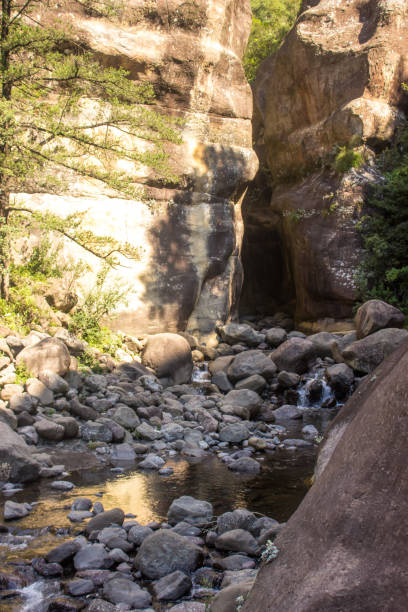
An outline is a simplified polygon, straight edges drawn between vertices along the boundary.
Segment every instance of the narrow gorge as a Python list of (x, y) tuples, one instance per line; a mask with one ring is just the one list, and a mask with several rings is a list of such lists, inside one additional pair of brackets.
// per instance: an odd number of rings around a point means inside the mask
[(408, 5), (403, 0), (63, 0), (6, 0), (1, 8), (0, 189), (0, 612), (348, 612), (405, 612), (408, 588), (406, 547), (408, 478), (405, 462), (408, 333), (406, 321), (408, 310), (408, 128)]

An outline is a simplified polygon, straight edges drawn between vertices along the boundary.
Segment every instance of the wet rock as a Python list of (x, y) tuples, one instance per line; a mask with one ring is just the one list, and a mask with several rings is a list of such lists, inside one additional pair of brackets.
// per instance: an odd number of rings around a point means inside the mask
[(76, 420), (72, 417), (64, 417), (60, 416), (55, 419), (55, 423), (63, 427), (64, 431), (64, 439), (72, 439), (77, 437), (79, 433), (79, 426)]
[(50, 486), (54, 489), (56, 490), (65, 491), (71, 491), (75, 486), (72, 482), (66, 481), (53, 481)]
[(144, 460), (139, 463), (139, 467), (146, 469), (155, 469), (153, 470), (160, 469), (164, 464), (165, 466), (165, 460), (160, 457), (160, 456), (151, 453), (149, 454), (148, 454)]
[(23, 363), (28, 371), (37, 376), (43, 372), (48, 371), (63, 376), (66, 374), (70, 366), (70, 357), (68, 349), (63, 341), (55, 337), (53, 338), (46, 338), (31, 346), (29, 346), (20, 351), (16, 359), (16, 365)]
[(253, 375), (249, 377), (241, 380), (235, 385), (235, 389), (239, 390), (244, 389), (248, 389), (259, 393), (266, 387), (267, 383), (263, 377), (259, 375)]
[(224, 513), (217, 518), (217, 530), (219, 536), (226, 532), (237, 529), (250, 530), (256, 519), (254, 514), (244, 508), (239, 508), (231, 512)]
[(373, 333), (386, 328), (402, 328), (404, 324), (405, 318), (403, 312), (391, 305), (381, 300), (374, 299), (366, 302), (358, 309), (355, 318), (355, 322), (357, 330), (357, 339), (362, 339)]
[(245, 389), (242, 390), (235, 390), (231, 391), (223, 398), (221, 406), (222, 407), (239, 406), (248, 409), (252, 419), (258, 414), (262, 401), (261, 397), (254, 391)]
[(77, 398), (73, 398), (70, 402), (69, 410), (71, 414), (78, 417), (83, 420), (92, 421), (96, 420), (99, 416), (98, 412), (92, 408), (83, 404), (81, 404)]
[(181, 571), (175, 571), (157, 581), (153, 586), (153, 590), (156, 598), (160, 601), (175, 601), (190, 591), (192, 584), (191, 578)]
[(59, 576), (63, 575), (63, 570), (62, 566), (58, 563), (48, 563), (42, 558), (36, 558), (32, 560), (32, 566), (35, 571), (42, 576), (47, 578)]
[(86, 526), (85, 531), (88, 535), (93, 531), (100, 531), (106, 527), (109, 527), (113, 525), (122, 525), (125, 517), (124, 513), (120, 508), (116, 508), (111, 510), (102, 512), (97, 515), (92, 519), (89, 522)]
[(215, 547), (219, 550), (223, 550), (233, 552), (246, 553), (252, 556), (257, 556), (259, 553), (259, 547), (256, 540), (248, 531), (241, 529), (235, 529), (219, 535), (215, 543)]
[(71, 511), (67, 516), (68, 519), (72, 522), (81, 522), (93, 516), (92, 512), (88, 511)]
[(111, 456), (112, 460), (117, 461), (134, 461), (136, 458), (136, 454), (132, 446), (128, 443), (119, 444), (115, 445), (112, 449)]
[(259, 473), (261, 469), (260, 463), (254, 459), (250, 457), (241, 457), (233, 461), (228, 464), (228, 467), (231, 471), (244, 473), (253, 474)]
[(211, 605), (211, 612), (236, 612), (237, 608), (237, 602), (238, 598), (242, 597), (244, 602), (255, 580), (251, 579), (237, 584), (233, 584), (221, 590), (214, 598)]
[(267, 330), (266, 335), (266, 341), (271, 348), (276, 348), (284, 342), (286, 341), (287, 337), (287, 332), (282, 328), (277, 327), (273, 328)]
[(229, 366), (227, 372), (229, 378), (232, 382), (236, 382), (254, 375), (261, 375), (264, 379), (269, 379), (273, 377), (277, 370), (275, 365), (261, 350), (250, 350), (238, 354)]
[(28, 515), (32, 510), (32, 506), (27, 503), (19, 503), (9, 500), (5, 502), (3, 514), (4, 514), (4, 520), (7, 521), (19, 519), (24, 517)]
[(296, 447), (300, 448), (304, 447), (308, 447), (312, 445), (311, 442), (301, 439), (293, 439), (290, 438), (283, 440), (282, 444), (287, 447)]
[(253, 328), (246, 324), (230, 323), (219, 328), (219, 331), (223, 341), (231, 345), (240, 344), (251, 346), (256, 346), (264, 340), (264, 336), (253, 329)]
[(177, 334), (167, 333), (161, 333), (154, 335), (148, 336), (143, 353), (142, 360), (143, 365), (152, 369), (158, 378), (168, 379), (170, 384), (181, 384), (190, 382), (193, 368), (193, 364), (190, 346), (186, 339)]
[(308, 370), (310, 362), (315, 358), (316, 354), (314, 344), (308, 340), (301, 338), (294, 337), (286, 341), (271, 353), (271, 360), (275, 363), (279, 370), (283, 370), (299, 374), (303, 374)]
[(87, 609), (87, 612), (116, 612), (117, 609), (115, 605), (101, 599), (94, 599), (89, 605)]
[(234, 554), (229, 556), (222, 559), (217, 560), (216, 566), (223, 570), (230, 571), (237, 571), (245, 569), (251, 569), (255, 567), (255, 561), (249, 557), (245, 555), (238, 554)]
[(65, 431), (63, 426), (55, 422), (51, 421), (47, 419), (42, 419), (34, 424), (35, 428), (40, 437), (46, 440), (54, 441), (56, 442), (61, 441), (64, 437)]
[(128, 533), (128, 537), (129, 541), (133, 543), (137, 546), (140, 546), (145, 539), (149, 536), (153, 534), (153, 530), (146, 526), (138, 525), (131, 528)]
[(9, 480), (12, 482), (25, 482), (34, 480), (39, 477), (40, 469), (40, 464), (33, 459), (29, 448), (22, 438), (10, 428), (7, 424), (0, 422), (0, 462), (3, 466), (3, 471), (7, 469), (4, 480)]
[(212, 521), (213, 513), (213, 506), (208, 502), (196, 499), (190, 496), (182, 496), (172, 502), (167, 514), (168, 521), (172, 526), (183, 521), (192, 525), (204, 525)]
[(73, 558), (75, 554), (79, 551), (80, 547), (79, 543), (73, 540), (65, 542), (48, 552), (45, 558), (48, 563), (57, 563), (61, 564)]
[(108, 443), (112, 441), (113, 436), (111, 430), (106, 423), (95, 421), (87, 421), (86, 423), (81, 425), (81, 436), (83, 440), (90, 441), (99, 441)]
[(223, 579), (221, 585), (221, 590), (231, 585), (236, 584), (241, 584), (247, 580), (251, 580), (254, 581), (256, 577), (258, 570), (256, 569), (241, 569), (243, 570), (231, 571), (225, 571)]
[(244, 424), (240, 423), (232, 423), (225, 426), (220, 430), (219, 436), (221, 441), (232, 443), (239, 443), (249, 438), (250, 434), (248, 428)]
[(54, 401), (54, 396), (53, 392), (49, 389), (38, 379), (32, 378), (27, 381), (26, 385), (26, 389), (29, 394), (33, 397), (38, 400), (38, 402), (44, 406), (51, 406)]
[(335, 395), (339, 399), (343, 399), (351, 390), (354, 380), (354, 375), (353, 371), (350, 367), (343, 363), (344, 364), (337, 364), (329, 367), (326, 371), (326, 378)]
[(150, 579), (159, 579), (177, 570), (187, 573), (194, 571), (201, 564), (203, 557), (203, 553), (202, 549), (192, 543), (186, 538), (168, 530), (159, 530), (144, 540), (137, 554), (135, 561), (136, 568), (140, 570), (144, 576)]
[(400, 346), (408, 337), (408, 330), (390, 328), (381, 330), (351, 344), (342, 352), (343, 359), (352, 369), (360, 373), (367, 374), (373, 371), (380, 363)]
[(113, 563), (105, 549), (104, 544), (91, 544), (80, 549), (74, 556), (74, 566), (76, 570), (99, 569), (108, 569)]
[(273, 411), (274, 416), (276, 421), (283, 421), (292, 419), (296, 420), (302, 418), (302, 411), (297, 406), (289, 405), (283, 405)]
[(103, 594), (106, 599), (115, 604), (126, 604), (132, 608), (145, 608), (150, 605), (152, 599), (150, 594), (145, 590), (141, 588), (135, 583), (125, 578), (113, 578), (104, 585), (103, 590)]
[(68, 584), (68, 590), (71, 595), (76, 596), (81, 596), (86, 595), (95, 591), (95, 587), (94, 583), (90, 580), (84, 579), (80, 579), (71, 580)]
[(119, 405), (114, 411), (112, 416), (113, 420), (123, 427), (127, 429), (134, 429), (140, 425), (140, 419), (132, 408), (124, 405)]

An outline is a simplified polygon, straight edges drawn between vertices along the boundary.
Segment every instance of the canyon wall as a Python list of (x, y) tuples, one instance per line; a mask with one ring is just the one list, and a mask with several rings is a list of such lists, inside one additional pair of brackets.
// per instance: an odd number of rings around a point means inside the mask
[[(188, 330), (205, 338), (210, 337), (217, 319), (224, 321), (234, 315), (242, 281), (240, 254), (242, 235), (241, 201), (248, 182), (254, 177), (258, 162), (252, 147), (252, 97), (241, 63), (251, 25), (250, 0), (131, 0), (125, 3), (117, 16), (108, 20), (87, 10), (87, 4), (66, 0), (49, 6), (38, 18), (47, 20), (56, 17), (67, 26), (68, 34), (94, 52), (104, 65), (126, 68), (134, 79), (148, 79), (154, 86), (159, 111), (184, 119), (181, 144), (169, 147), (171, 165), (180, 178), (179, 185), (171, 188), (160, 186), (146, 168), (138, 178), (149, 194), (149, 201), (129, 201), (107, 193), (99, 183), (71, 177), (68, 194), (30, 194), (19, 197), (31, 206), (50, 209), (62, 215), (87, 210), (87, 223), (95, 233), (127, 241), (141, 249), (140, 261), (123, 261), (124, 266), (110, 274), (110, 279), (128, 288), (128, 304), (120, 309), (111, 325), (128, 333)], [(100, 263), (82, 249), (66, 243), (62, 249), (66, 257), (88, 261), (95, 272)], [(93, 281), (91, 276), (82, 283), (89, 288)]]
[[(404, 0), (312, 0), (303, 4), (297, 21), (277, 53), (261, 65), (254, 87), (255, 110), (254, 125), (257, 153), (272, 185), (269, 206), (250, 196), (245, 206), (247, 229), (245, 268), (249, 277), (255, 273), (257, 262), (268, 259), (268, 240), (265, 234), (266, 217), (269, 225), (269, 256), (277, 263), (267, 273), (271, 281), (263, 277), (254, 288), (258, 303), (273, 304), (294, 310), (298, 323), (306, 329), (335, 326), (334, 320), (350, 318), (355, 297), (355, 271), (361, 257), (361, 237), (357, 229), (367, 185), (380, 179), (372, 158), (390, 141), (407, 108), (407, 99), (400, 84), (408, 78), (408, 41), (406, 35), (408, 7)], [(340, 146), (364, 157), (366, 164), (360, 168), (341, 173), (332, 169)], [(258, 232), (264, 237), (258, 250), (256, 237)]]

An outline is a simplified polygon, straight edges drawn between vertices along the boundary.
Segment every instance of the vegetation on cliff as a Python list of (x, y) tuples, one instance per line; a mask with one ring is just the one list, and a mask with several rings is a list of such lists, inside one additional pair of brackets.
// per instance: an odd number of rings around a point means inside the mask
[(362, 300), (379, 298), (408, 312), (408, 125), (406, 124), (400, 131), (394, 145), (384, 152), (378, 159), (378, 166), (383, 175), (383, 180), (368, 191), (366, 203), (371, 212), (362, 219), (362, 230), (366, 254), (359, 271), (358, 278)]
[(244, 60), (244, 66), (246, 75), (249, 83), (255, 80), (257, 70), (262, 61), (276, 52), (286, 34), (292, 26), (300, 7), (301, 0), (251, 0), (251, 6), (253, 14), (253, 24)]
[[(131, 245), (119, 242), (107, 236), (97, 236), (83, 227), (83, 217), (75, 215), (63, 218), (56, 213), (46, 214), (30, 211), (12, 194), (28, 192), (60, 193), (67, 190), (70, 182), (80, 179), (101, 182), (109, 192), (128, 198), (141, 197), (141, 190), (129, 168), (146, 166), (155, 170), (158, 181), (172, 182), (176, 180), (162, 145), (163, 141), (180, 142), (177, 124), (146, 107), (155, 100), (151, 84), (133, 82), (122, 68), (106, 68), (76, 40), (68, 25), (52, 19), (52, 2), (45, 13), (47, 24), (37, 10), (42, 9), (40, 0), (4, 0), (1, 7), (0, 88), (0, 287), (2, 299), (10, 300), (10, 268), (12, 264), (12, 244), (24, 232), (32, 232), (33, 227), (65, 236), (110, 264), (114, 264), (118, 253), (133, 259), (138, 253)], [(114, 11), (115, 1), (84, 3), (87, 10), (103, 11), (105, 17)], [(140, 139), (148, 143), (141, 147)]]

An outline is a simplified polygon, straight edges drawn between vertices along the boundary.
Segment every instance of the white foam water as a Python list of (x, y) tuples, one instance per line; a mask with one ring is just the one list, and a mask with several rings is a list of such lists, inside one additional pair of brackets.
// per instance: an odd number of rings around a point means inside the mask
[(60, 593), (60, 586), (58, 582), (52, 581), (37, 581), (29, 586), (22, 588), (19, 592), (24, 601), (20, 612), (45, 612), (48, 606), (50, 599)]

